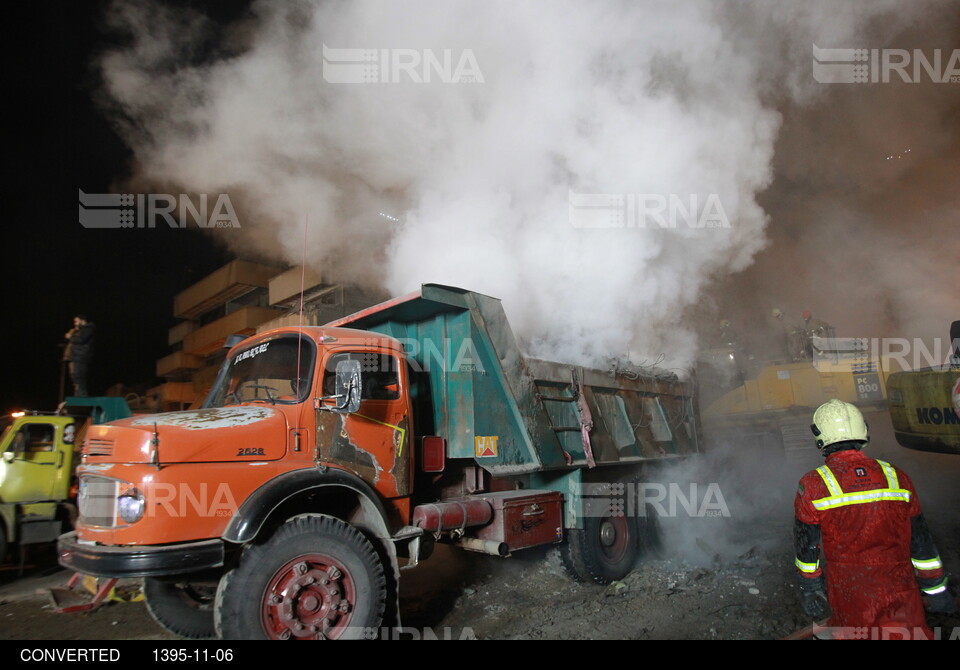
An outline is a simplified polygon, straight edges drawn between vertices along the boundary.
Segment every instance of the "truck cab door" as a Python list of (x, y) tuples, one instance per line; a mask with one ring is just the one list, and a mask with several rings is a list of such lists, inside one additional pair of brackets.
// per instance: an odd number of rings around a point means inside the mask
[(388, 498), (409, 496), (410, 490), (410, 471), (412, 439), (406, 369), (399, 357), (379, 350), (368, 351), (352, 350), (329, 354), (323, 368), (323, 396), (330, 397), (335, 395), (337, 363), (344, 360), (358, 360), (361, 364), (361, 400), (359, 410), (352, 413), (338, 413), (327, 410), (317, 410), (317, 459), (336, 463), (356, 473)]
[(18, 503), (56, 499), (55, 492), (63, 467), (69, 467), (64, 453), (57, 447), (62, 443), (57, 438), (58, 425), (43, 421), (28, 421), (23, 423), (12, 432), (10, 440), (4, 446), (4, 452), (0, 467), (0, 499), (9, 503), (13, 502)]

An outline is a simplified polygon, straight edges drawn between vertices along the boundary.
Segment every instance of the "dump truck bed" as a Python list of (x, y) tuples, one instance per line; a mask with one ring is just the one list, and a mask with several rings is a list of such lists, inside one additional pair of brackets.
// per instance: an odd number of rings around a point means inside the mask
[(412, 392), (417, 410), (416, 435), (439, 435), (447, 440), (447, 458), (471, 458), (488, 471), (499, 476), (676, 457), (698, 451), (697, 426), (690, 387), (674, 378), (637, 374), (627, 376), (571, 364), (525, 358), (498, 299), (454, 287), (426, 284), (417, 292), (377, 305), (326, 325), (357, 328), (389, 335), (403, 342), (411, 366)]

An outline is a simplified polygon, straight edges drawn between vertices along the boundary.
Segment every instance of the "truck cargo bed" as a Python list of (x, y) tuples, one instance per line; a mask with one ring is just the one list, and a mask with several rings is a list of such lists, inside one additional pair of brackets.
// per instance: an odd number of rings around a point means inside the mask
[(412, 368), (413, 392), (421, 409), (415, 419), (416, 435), (441, 435), (447, 442), (447, 458), (470, 458), (496, 476), (670, 458), (698, 452), (698, 430), (689, 386), (671, 377), (633, 374), (628, 377), (601, 370), (524, 357), (498, 299), (457, 288), (427, 284), (418, 291), (327, 324), (373, 331), (395, 337), (404, 344)]

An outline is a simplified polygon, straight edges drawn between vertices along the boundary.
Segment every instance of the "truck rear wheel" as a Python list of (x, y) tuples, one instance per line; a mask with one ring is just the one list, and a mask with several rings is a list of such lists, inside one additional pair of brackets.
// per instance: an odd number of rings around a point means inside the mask
[(185, 639), (205, 640), (216, 639), (213, 608), (215, 592), (211, 586), (187, 583), (180, 583), (152, 578), (144, 578), (144, 592), (147, 608), (154, 620), (165, 629)]
[(631, 571), (639, 555), (638, 527), (634, 520), (626, 516), (613, 516), (609, 517), (585, 517), (583, 529), (573, 529), (568, 532), (567, 543), (560, 549), (564, 565), (574, 578), (604, 584), (621, 579)]
[(644, 515), (636, 517), (635, 522), (638, 533), (639, 554), (643, 559), (658, 559), (663, 558), (663, 533), (658, 512), (652, 504), (646, 503), (644, 510)]
[(336, 518), (324, 516), (301, 516), (286, 522), (265, 544), (248, 546), (243, 552), (239, 564), (222, 578), (217, 592), (215, 619), (218, 634), (223, 639), (314, 639), (361, 638), (381, 625), (386, 601), (386, 582), (382, 565), (376, 552), (366, 537), (355, 528)]

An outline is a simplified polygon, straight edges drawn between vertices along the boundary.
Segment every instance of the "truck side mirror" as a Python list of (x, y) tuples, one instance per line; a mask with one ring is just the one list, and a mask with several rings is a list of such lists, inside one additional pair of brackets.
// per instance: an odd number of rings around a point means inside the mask
[[(342, 360), (337, 362), (335, 377), (335, 395), (315, 399), (315, 408), (319, 410), (326, 410), (341, 413), (353, 413), (359, 410), (362, 385), (360, 361), (355, 360)], [(332, 405), (324, 405), (323, 400), (333, 399), (336, 403)]]
[(341, 413), (353, 413), (359, 410), (361, 395), (361, 366), (358, 360), (342, 360), (337, 363), (335, 392), (338, 402), (334, 410)]

